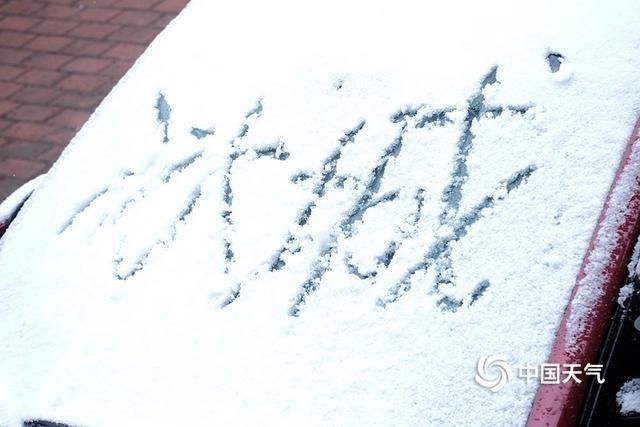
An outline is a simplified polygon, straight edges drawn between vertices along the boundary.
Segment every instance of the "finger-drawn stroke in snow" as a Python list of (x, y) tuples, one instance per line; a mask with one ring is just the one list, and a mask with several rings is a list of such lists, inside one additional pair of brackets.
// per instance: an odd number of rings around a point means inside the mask
[[(437, 305), (442, 310), (455, 311), (464, 306), (470, 306), (480, 299), (491, 286), (491, 277), (478, 277), (476, 285), (463, 297), (451, 291), (458, 285), (452, 254), (452, 244), (463, 239), (488, 210), (499, 203), (506, 203), (510, 194), (523, 186), (536, 170), (534, 163), (513, 171), (495, 184), (494, 190), (483, 197), (475, 205), (462, 210), (463, 188), (469, 177), (468, 159), (474, 145), (474, 124), (506, 114), (523, 116), (530, 109), (529, 105), (495, 106), (486, 104), (486, 89), (496, 83), (497, 67), (493, 67), (480, 81), (477, 89), (463, 106), (430, 107), (427, 103), (400, 108), (387, 118), (395, 128), (395, 136), (384, 145), (369, 169), (357, 176), (340, 173), (339, 165), (346, 150), (372, 150), (360, 140), (370, 124), (365, 116), (337, 135), (333, 147), (315, 170), (297, 172), (290, 180), (310, 192), (309, 201), (302, 206), (279, 247), (269, 258), (266, 267), (251, 271), (238, 271), (235, 246), (233, 176), (236, 162), (249, 154), (249, 160), (267, 157), (284, 163), (290, 157), (282, 140), (260, 148), (247, 148), (242, 143), (264, 112), (263, 98), (258, 98), (253, 107), (247, 111), (235, 136), (228, 141), (222, 164), (222, 184), (219, 216), (210, 220), (222, 223), (220, 239), (224, 277), (228, 280), (228, 292), (215, 303), (222, 309), (240, 299), (246, 282), (259, 287), (261, 275), (286, 270), (292, 257), (302, 256), (309, 273), (291, 297), (289, 315), (298, 316), (313, 294), (328, 285), (324, 276), (333, 268), (341, 268), (364, 284), (375, 284), (382, 290), (376, 304), (382, 308), (397, 301), (410, 290), (415, 274), (432, 270), (435, 278), (428, 292), (437, 295)], [(213, 173), (205, 163), (205, 146), (199, 145), (178, 157), (171, 151), (162, 151), (149, 166), (138, 172), (126, 171), (120, 173), (112, 183), (88, 198), (60, 229), (60, 235), (72, 229), (77, 219), (104, 201), (118, 206), (115, 212), (103, 213), (98, 227), (106, 221), (118, 222), (129, 210), (134, 209), (152, 192), (162, 192), (176, 177), (200, 167), (199, 178), (180, 189), (184, 194), (183, 202), (166, 207), (171, 218), (158, 234), (150, 234), (134, 242), (124, 232), (113, 260), (115, 278), (125, 281), (142, 271), (156, 246), (168, 246), (175, 240), (178, 224), (186, 222), (202, 196), (202, 181)], [(450, 142), (455, 148), (447, 184), (439, 188), (430, 187), (428, 183), (386, 186), (389, 171), (403, 151), (408, 132), (422, 132), (427, 143), (419, 149), (429, 150), (429, 134), (437, 128), (456, 129), (458, 137)], [(349, 246), (367, 220), (369, 213), (390, 206), (403, 214), (403, 218), (374, 259), (365, 262)], [(321, 206), (333, 203), (336, 197), (342, 197), (345, 207), (340, 215), (330, 219), (321, 242), (309, 243), (308, 231)], [(170, 146), (173, 142), (170, 135), (172, 107), (164, 94), (160, 92), (155, 104), (163, 145)], [(397, 254), (407, 243), (423, 252), (420, 261), (404, 267), (397, 263)], [(425, 207), (429, 204), (437, 204), (436, 230), (426, 240), (422, 231)], [(199, 141), (215, 134), (215, 127), (202, 128), (193, 126), (189, 135)], [(381, 278), (383, 272), (399, 269), (402, 273)]]
[[(465, 300), (447, 295), (441, 288), (444, 283), (455, 284), (455, 276), (451, 258), (451, 243), (462, 239), (487, 210), (524, 184), (537, 168), (533, 164), (514, 172), (496, 184), (496, 189), (468, 211), (460, 212), (462, 188), (468, 177), (467, 159), (473, 146), (474, 136), (472, 130), (474, 122), (498, 117), (504, 113), (523, 115), (531, 108), (527, 105), (507, 106), (493, 106), (485, 104), (485, 88), (496, 83), (497, 67), (493, 67), (483, 78), (477, 92), (468, 100), (462, 121), (450, 180), (441, 193), (442, 208), (439, 217), (440, 229), (436, 235), (443, 235), (433, 243), (425, 246), (423, 259), (408, 269), (399, 282), (393, 283), (377, 303), (383, 307), (397, 300), (410, 289), (412, 278), (416, 273), (434, 267), (436, 271), (436, 281), (433, 285), (433, 291), (442, 295), (438, 302), (440, 309), (454, 311), (466, 304), (473, 305), (490, 286), (489, 278), (480, 279), (469, 296)], [(320, 288), (325, 275), (336, 262), (340, 244), (351, 238), (366, 212), (384, 204), (393, 203), (399, 198), (400, 188), (381, 193), (380, 189), (390, 161), (398, 157), (403, 148), (403, 137), (410, 126), (418, 129), (457, 125), (449, 115), (457, 110), (454, 106), (434, 110), (421, 105), (402, 109), (391, 115), (390, 120), (398, 126), (397, 136), (384, 149), (375, 165), (364, 181), (351, 177), (355, 182), (355, 197), (350, 209), (327, 231), (329, 236), (324, 245), (313, 247), (314, 253), (305, 255), (310, 261), (310, 273), (293, 298), (289, 311), (291, 316), (298, 316), (310, 296)], [(366, 126), (365, 119), (347, 131), (338, 140), (339, 144), (324, 160), (318, 170), (312, 173), (301, 172), (291, 179), (296, 183), (311, 181), (314, 200), (302, 208), (293, 227), (299, 232), (290, 231), (282, 245), (272, 257), (269, 270), (276, 271), (286, 268), (285, 257), (298, 255), (302, 246), (298, 236), (313, 216), (316, 208), (331, 192), (344, 191), (344, 183), (347, 177), (336, 175), (337, 165), (346, 146), (358, 144), (358, 135)], [(373, 280), (381, 270), (391, 266), (397, 251), (407, 240), (414, 239), (425, 201), (426, 188), (418, 188), (413, 195), (415, 207), (398, 239), (391, 241), (385, 251), (378, 256), (377, 270), (362, 272), (348, 254), (342, 261), (349, 272), (362, 280)], [(236, 285), (221, 306), (227, 306), (240, 296), (240, 283)]]
[[(92, 196), (60, 227), (59, 235), (70, 229), (78, 218), (93, 208), (104, 199), (106, 204), (113, 203), (119, 206), (114, 214), (103, 213), (97, 227), (109, 220), (116, 223), (131, 209), (135, 208), (151, 191), (161, 191), (177, 176), (188, 171), (204, 162), (204, 147), (199, 147), (177, 159), (172, 151), (159, 156), (139, 173), (127, 171), (118, 174), (113, 183)], [(234, 162), (250, 152), (255, 159), (266, 157), (284, 161), (289, 155), (282, 142), (251, 150), (240, 148), (239, 143), (248, 133), (251, 127), (261, 115), (262, 104), (259, 98), (254, 107), (248, 112), (235, 137), (229, 141), (229, 148), (223, 176), (223, 196), (220, 217), (225, 226), (222, 241), (227, 266), (225, 273), (229, 272), (228, 266), (233, 264), (234, 259), (231, 236), (233, 227), (231, 219), (233, 200), (233, 193), (230, 182)], [(168, 246), (175, 238), (178, 223), (185, 222), (195, 207), (202, 193), (201, 182), (187, 190), (184, 204), (174, 206), (164, 204), (162, 209), (175, 210), (174, 218), (165, 231), (148, 242), (140, 249), (125, 255), (122, 250), (128, 238), (126, 234), (121, 238), (120, 249), (114, 257), (115, 276), (120, 280), (126, 280), (143, 270), (150, 255), (158, 245)], [(168, 144), (172, 142), (168, 132), (171, 121), (172, 108), (164, 94), (160, 93), (156, 101), (157, 119), (162, 127), (162, 144)], [(213, 128), (203, 129), (192, 126), (190, 134), (198, 140), (214, 134)], [(211, 173), (206, 171), (205, 176)]]
[[(435, 266), (437, 277), (432, 290), (440, 293), (440, 285), (445, 282), (456, 283), (451, 262), (451, 243), (464, 237), (472, 226), (481, 218), (483, 211), (491, 207), (525, 182), (535, 170), (534, 164), (517, 171), (498, 184), (498, 188), (507, 190), (500, 195), (486, 195), (482, 201), (467, 212), (459, 212), (460, 202), (462, 198), (462, 188), (468, 177), (467, 159), (473, 144), (472, 126), (475, 121), (499, 116), (506, 110), (516, 114), (524, 114), (530, 108), (526, 106), (493, 107), (485, 104), (485, 89), (496, 82), (497, 68), (494, 67), (483, 79), (477, 92), (469, 99), (462, 125), (450, 180), (442, 193), (443, 207), (439, 216), (441, 229), (453, 231), (435, 234), (445, 234), (426, 249), (423, 260), (409, 269), (400, 282), (393, 284), (387, 293), (378, 300), (378, 304), (383, 307), (395, 301), (410, 288), (413, 275), (417, 272)], [(392, 115), (391, 120), (400, 125), (398, 136), (385, 150), (357, 202), (338, 226), (343, 238), (348, 238), (352, 235), (354, 224), (361, 219), (367, 209), (374, 208), (381, 203), (391, 203), (397, 198), (398, 190), (385, 194), (378, 194), (390, 158), (397, 157), (402, 149), (403, 136), (408, 126), (422, 127), (429, 123), (435, 126), (444, 126), (454, 121), (448, 120), (447, 114), (453, 110), (449, 108), (425, 114), (416, 120), (423, 107), (404, 109)], [(337, 249), (335, 245), (339, 236), (332, 236), (331, 244), (318, 254), (317, 261), (308, 279), (294, 298), (290, 311), (291, 315), (297, 316), (310, 294), (317, 291)], [(397, 249), (413, 235), (407, 232), (401, 239), (391, 242), (386, 251), (379, 256), (378, 268), (389, 268)], [(438, 301), (439, 308), (456, 311), (465, 301), (444, 295)], [(481, 279), (468, 299), (468, 304), (473, 304), (486, 291), (490, 284), (489, 279)], [(365, 280), (377, 275), (377, 270), (363, 275), (355, 265), (348, 264), (349, 271)], [(415, 197), (416, 201), (415, 226), (419, 217), (423, 201), (421, 196), (424, 189), (419, 189)]]

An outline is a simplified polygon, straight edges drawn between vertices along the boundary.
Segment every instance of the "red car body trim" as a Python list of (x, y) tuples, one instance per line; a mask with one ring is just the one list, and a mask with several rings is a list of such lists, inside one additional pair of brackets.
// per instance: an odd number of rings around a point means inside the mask
[[(562, 317), (549, 358), (549, 363), (558, 364), (578, 364), (583, 367), (588, 363), (596, 363), (606, 329), (613, 311), (620, 287), (628, 274), (627, 268), (640, 228), (640, 191), (633, 191), (625, 202), (622, 219), (612, 217), (617, 214), (615, 209), (609, 209), (614, 194), (624, 185), (629, 185), (628, 181), (621, 179), (624, 170), (634, 162), (634, 151), (638, 148), (640, 133), (640, 119), (634, 128), (609, 191), (592, 236), (567, 306)], [(574, 426), (581, 409), (588, 381), (569, 381), (561, 384), (540, 384), (527, 423), (528, 427), (551, 426), (556, 427)], [(602, 287), (597, 299), (582, 318), (583, 328), (580, 335), (576, 341), (568, 342), (567, 333), (572, 310), (572, 303), (576, 298), (580, 283), (585, 277), (591, 262), (591, 254), (610, 246), (605, 240), (613, 237), (615, 241), (613, 248), (608, 254), (607, 263), (601, 269), (600, 274)], [(611, 221), (617, 221), (614, 236), (601, 236), (600, 230)], [(637, 170), (633, 178), (640, 183), (640, 174)]]

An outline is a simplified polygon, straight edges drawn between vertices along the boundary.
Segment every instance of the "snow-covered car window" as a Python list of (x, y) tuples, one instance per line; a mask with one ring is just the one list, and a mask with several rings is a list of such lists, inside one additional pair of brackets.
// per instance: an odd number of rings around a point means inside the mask
[[(87, 426), (209, 425), (521, 425), (526, 422), (539, 382), (520, 376), (521, 368), (545, 363), (596, 223), (640, 108), (640, 57), (637, 53), (639, 6), (628, 2), (503, 5), (434, 4), (300, 5), (285, 1), (224, 3), (194, 0), (154, 43), (96, 111), (28, 201), (0, 245), (0, 425), (40, 419)], [(583, 293), (567, 338), (580, 336), (582, 312), (599, 293), (596, 278)], [(482, 357), (493, 378), (496, 366), (511, 374), (499, 385), (475, 381)], [(635, 191), (640, 153), (632, 150), (627, 190)]]

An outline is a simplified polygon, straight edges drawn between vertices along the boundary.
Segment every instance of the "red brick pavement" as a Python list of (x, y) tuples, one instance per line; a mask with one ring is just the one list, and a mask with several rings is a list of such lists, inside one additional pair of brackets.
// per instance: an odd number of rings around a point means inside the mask
[(0, 0), (0, 202), (22, 183), (48, 170), (77, 130), (81, 127), (99, 103), (154, 38), (186, 4), (189, 0)]

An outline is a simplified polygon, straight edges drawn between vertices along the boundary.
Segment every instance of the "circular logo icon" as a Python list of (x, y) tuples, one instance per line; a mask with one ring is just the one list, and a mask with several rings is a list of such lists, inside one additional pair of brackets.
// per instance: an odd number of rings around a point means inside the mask
[(477, 384), (493, 392), (496, 392), (503, 388), (511, 379), (512, 373), (510, 367), (504, 358), (499, 356), (483, 356), (478, 361), (476, 367), (476, 374), (474, 379)]

